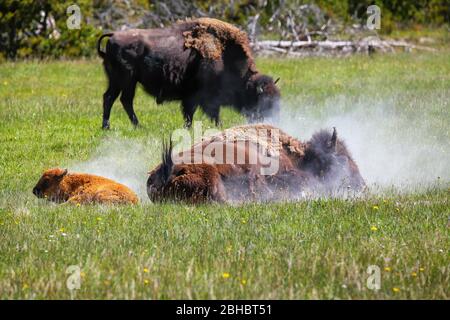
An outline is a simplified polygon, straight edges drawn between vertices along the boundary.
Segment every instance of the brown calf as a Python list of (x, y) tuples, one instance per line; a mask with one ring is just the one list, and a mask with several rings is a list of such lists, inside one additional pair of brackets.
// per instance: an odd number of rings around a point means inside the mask
[(68, 173), (67, 169), (63, 169), (55, 168), (46, 170), (34, 188), (33, 193), (39, 198), (46, 198), (51, 201), (59, 203), (64, 202), (68, 202), (78, 204), (96, 203), (115, 204), (134, 204), (138, 203), (138, 198), (134, 192), (125, 186), (109, 179), (89, 174), (73, 173)]

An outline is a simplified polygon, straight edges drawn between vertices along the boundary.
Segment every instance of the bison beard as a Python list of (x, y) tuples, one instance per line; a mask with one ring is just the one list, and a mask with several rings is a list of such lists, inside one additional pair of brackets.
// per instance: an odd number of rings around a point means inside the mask
[[(173, 100), (180, 100), (186, 127), (191, 127), (193, 116), (198, 106), (218, 125), (220, 121), (220, 106), (227, 105), (231, 106), (246, 116), (249, 121), (260, 121), (267, 117), (278, 115), (280, 94), (275, 82), (271, 77), (260, 74), (256, 69), (246, 34), (230, 24), (215, 19), (201, 18), (201, 19), (179, 22), (167, 28), (142, 30), (136, 29), (105, 34), (98, 39), (98, 54), (103, 60), (104, 69), (108, 79), (108, 87), (103, 97), (103, 128), (109, 128), (109, 121), (112, 105), (118, 96), (133, 125), (138, 125), (138, 119), (134, 111), (133, 102), (137, 82), (141, 84), (146, 92), (155, 97), (158, 104)], [(108, 38), (105, 51), (101, 51), (100, 46), (103, 38)]]
[[(217, 164), (205, 161), (198, 164), (184, 163), (174, 164), (172, 157), (172, 144), (164, 144), (163, 156), (163, 162), (148, 174), (147, 191), (150, 199), (155, 202), (168, 201), (181, 201), (191, 203), (218, 202), (276, 201), (302, 198), (306, 192), (315, 196), (339, 194), (343, 191), (360, 192), (365, 185), (357, 166), (351, 157), (345, 145), (337, 136), (336, 130), (331, 133), (324, 130), (317, 133), (309, 141), (304, 143), (279, 130), (279, 139), (278, 143), (271, 145), (266, 145), (266, 150), (274, 147), (278, 148), (279, 160), (279, 170), (273, 175), (261, 175), (261, 164), (238, 163), (234, 157), (234, 163)], [(238, 150), (237, 139), (226, 140), (222, 138), (231, 132), (242, 137), (242, 133), (251, 130), (265, 129), (270, 130), (278, 130), (274, 126), (257, 124), (235, 127), (227, 130), (200, 143), (202, 150), (211, 143), (222, 139), (223, 144), (234, 144)], [(196, 153), (199, 143), (190, 149), (179, 154), (179, 159), (187, 159), (183, 155)], [(250, 147), (256, 141), (249, 141), (241, 151), (245, 153), (245, 159), (249, 159)], [(249, 140), (253, 140), (252, 136), (247, 136)]]

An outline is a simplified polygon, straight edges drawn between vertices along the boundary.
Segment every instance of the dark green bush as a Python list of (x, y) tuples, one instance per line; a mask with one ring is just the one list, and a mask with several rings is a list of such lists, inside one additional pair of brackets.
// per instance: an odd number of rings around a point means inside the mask
[(28, 58), (32, 57), (43, 58), (89, 56), (96, 53), (94, 49), (96, 40), (101, 33), (92, 23), (92, 17), (93, 7), (91, 1), (76, 1), (82, 12), (81, 28), (72, 30), (68, 28), (66, 22), (68, 17), (66, 10), (74, 1), (63, 1), (3, 0), (0, 4), (0, 54), (5, 58)]
[[(182, 17), (205, 15), (219, 18), (246, 27), (250, 17), (259, 14), (260, 33), (273, 33), (273, 29), (267, 28), (271, 18), (277, 9), (286, 7), (295, 8), (302, 3), (318, 5), (328, 18), (348, 24), (357, 22), (364, 23), (367, 7), (372, 4), (376, 4), (382, 9), (382, 33), (389, 33), (400, 28), (415, 28), (422, 25), (435, 27), (450, 23), (450, 0), (324, 0), (192, 0), (130, 0), (126, 2), (121, 0), (100, 0), (90, 1), (86, 0), (70, 1), (46, 0), (1, 0), (0, 5), (0, 60), (22, 58), (33, 58), (88, 57), (96, 54), (95, 46), (98, 36), (102, 33), (102, 29), (116, 29), (124, 25), (135, 27), (151, 27), (164, 25)], [(80, 7), (82, 15), (81, 30), (71, 30), (66, 27), (67, 16), (67, 7), (75, 3)], [(48, 22), (54, 22), (53, 26)], [(275, 31), (280, 32), (279, 28)]]

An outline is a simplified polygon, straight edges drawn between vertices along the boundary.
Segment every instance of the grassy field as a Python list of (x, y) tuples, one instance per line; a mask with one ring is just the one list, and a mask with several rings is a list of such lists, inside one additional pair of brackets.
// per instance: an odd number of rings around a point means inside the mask
[[(420, 128), (429, 134), (416, 144), (439, 143), (441, 176), (435, 184), (414, 186), (414, 191), (405, 192), (393, 186), (354, 200), (328, 199), (290, 203), (231, 206), (215, 205), (193, 206), (171, 204), (154, 205), (145, 198), (145, 192), (139, 191), (142, 201), (141, 205), (120, 207), (55, 205), (35, 198), (30, 191), (47, 167), (89, 168), (92, 163), (106, 172), (115, 165), (127, 172), (135, 168), (141, 174), (137, 181), (145, 186), (145, 171), (159, 163), (159, 140), (184, 124), (177, 103), (158, 106), (140, 90), (135, 100), (136, 111), (143, 126), (136, 130), (132, 128), (120, 104), (116, 102), (112, 115), (110, 131), (101, 131), (101, 99), (105, 83), (100, 61), (6, 63), (0, 66), (0, 299), (143, 299), (206, 298), (229, 299), (450, 299), (450, 230), (449, 226), (450, 170), (450, 55), (448, 51), (433, 54), (403, 54), (368, 57), (359, 56), (339, 59), (311, 58), (300, 60), (259, 59), (258, 66), (264, 71), (280, 77), (286, 113), (295, 112), (304, 115), (298, 125), (316, 123), (330, 116), (364, 107), (368, 96), (377, 101), (390, 100), (389, 112), (398, 115), (398, 121), (410, 124), (411, 135)], [(72, 293), (66, 288), (66, 270), (71, 264), (81, 267), (81, 288)], [(370, 290), (366, 285), (369, 265), (379, 266), (381, 273), (381, 290)], [(225, 128), (242, 122), (243, 118), (231, 110), (222, 110)], [(384, 161), (375, 152), (355, 153), (356, 161), (364, 163), (365, 157)], [(428, 161), (434, 165), (435, 155), (426, 154), (418, 160), (424, 167)], [(407, 133), (394, 124), (388, 138)], [(108, 161), (109, 145), (119, 160)], [(344, 138), (352, 139), (351, 128), (343, 128)], [(196, 119), (212, 126), (203, 114), (197, 113)], [(371, 174), (370, 166), (362, 166), (362, 173)], [(386, 162), (386, 171), (396, 163)], [(367, 120), (372, 111), (367, 108)], [(122, 147), (114, 148), (118, 140)]]

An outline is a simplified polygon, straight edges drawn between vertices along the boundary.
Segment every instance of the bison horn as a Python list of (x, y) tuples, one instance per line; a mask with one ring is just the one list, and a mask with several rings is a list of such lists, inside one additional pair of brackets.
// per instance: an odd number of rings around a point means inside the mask
[(260, 94), (262, 94), (264, 91), (263, 87), (260, 85), (261, 86), (257, 86), (257, 92)]
[(280, 78), (279, 76), (274, 82), (274, 84), (277, 84), (279, 82)]
[(336, 149), (337, 137), (337, 132), (335, 127), (333, 127), (333, 132), (330, 142), (330, 149), (331, 147), (334, 151)]

